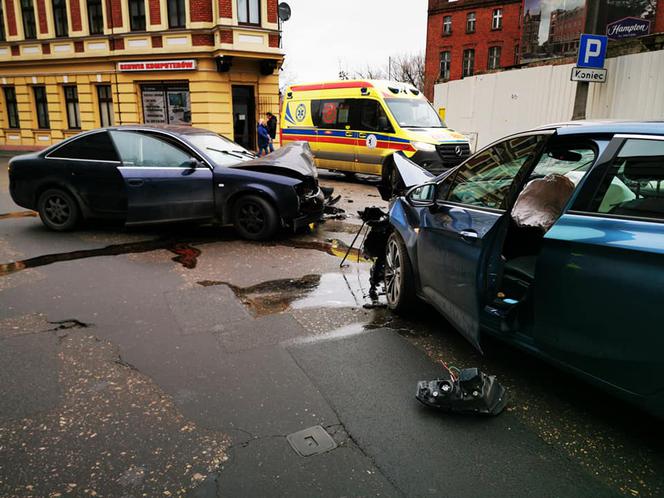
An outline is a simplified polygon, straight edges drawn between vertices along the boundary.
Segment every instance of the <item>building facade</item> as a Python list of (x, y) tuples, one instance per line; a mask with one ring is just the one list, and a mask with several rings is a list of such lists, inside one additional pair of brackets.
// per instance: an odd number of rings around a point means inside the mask
[(518, 63), (521, 31), (521, 0), (429, 0), (427, 39), (425, 70), (425, 94), (429, 99), (433, 99), (433, 88), (436, 83), (458, 79), (480, 73), (494, 71)]
[(0, 0), (0, 148), (18, 150), (44, 147), (84, 130), (113, 125), (147, 123), (191, 125), (209, 129), (234, 139), (249, 148), (255, 149), (256, 119), (267, 111), (278, 114), (279, 100), (278, 71), (283, 61), (280, 40), (277, 0)]

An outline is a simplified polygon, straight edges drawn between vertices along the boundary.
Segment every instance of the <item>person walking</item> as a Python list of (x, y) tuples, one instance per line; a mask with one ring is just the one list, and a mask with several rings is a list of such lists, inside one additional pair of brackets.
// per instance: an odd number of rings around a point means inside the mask
[(270, 135), (269, 135), (265, 120), (261, 118), (258, 125), (257, 129), (258, 135), (258, 153), (259, 157), (268, 154), (268, 147), (270, 143)]
[(267, 117), (267, 121), (266, 125), (270, 139), (269, 148), (270, 152), (274, 152), (274, 148), (273, 143), (276, 138), (277, 126), (277, 118), (270, 112), (265, 113)]

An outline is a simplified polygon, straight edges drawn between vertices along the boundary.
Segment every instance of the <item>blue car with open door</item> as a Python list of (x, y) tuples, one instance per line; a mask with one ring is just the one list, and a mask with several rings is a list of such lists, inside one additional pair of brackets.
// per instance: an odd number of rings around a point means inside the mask
[(664, 297), (664, 123), (575, 123), (545, 127), (505, 138), (482, 149), (459, 166), (435, 178), (398, 153), (393, 158), (400, 177), (401, 192), (391, 200), (389, 215), (390, 233), (384, 245), (384, 283), (389, 307), (398, 312), (408, 310), (417, 298), (427, 301), (447, 319), (480, 351), (484, 334), (493, 335), (569, 370), (623, 398), (664, 417), (664, 338), (659, 307)]

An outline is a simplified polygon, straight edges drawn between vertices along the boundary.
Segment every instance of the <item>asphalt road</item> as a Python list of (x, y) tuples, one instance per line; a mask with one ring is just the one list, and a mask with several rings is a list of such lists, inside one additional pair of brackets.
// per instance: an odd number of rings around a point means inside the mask
[[(314, 232), (263, 244), (239, 241), (231, 229), (183, 226), (126, 230), (116, 226), (87, 226), (74, 233), (60, 234), (47, 231), (33, 214), (11, 203), (4, 172), (0, 185), (0, 496), (373, 496), (544, 497), (663, 496), (664, 464), (661, 422), (509, 347), (490, 342), (482, 358), (431, 309), (412, 320), (398, 319), (383, 308), (365, 309), (369, 265), (353, 257), (347, 267), (339, 269), (340, 255), (360, 224), (354, 211), (368, 205), (383, 205), (370, 182), (323, 173), (322, 181), (337, 188), (350, 218), (325, 222)], [(428, 411), (413, 400), (415, 382), (442, 374), (441, 360), (459, 367), (477, 366), (498, 376), (511, 395), (508, 409), (496, 418), (453, 416)], [(318, 455), (301, 457), (288, 445), (288, 435), (320, 425), (336, 443), (336, 448)]]

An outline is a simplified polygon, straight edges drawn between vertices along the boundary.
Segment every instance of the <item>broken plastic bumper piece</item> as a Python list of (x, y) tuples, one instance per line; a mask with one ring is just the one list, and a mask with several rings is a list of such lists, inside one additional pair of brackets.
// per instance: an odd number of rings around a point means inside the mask
[(417, 386), (416, 399), (426, 406), (450, 412), (461, 413), (471, 413), (489, 415), (498, 415), (505, 407), (507, 403), (506, 389), (497, 381), (495, 376), (486, 375), (476, 368), (461, 369), (458, 379), (438, 379), (427, 381), (419, 381)]

